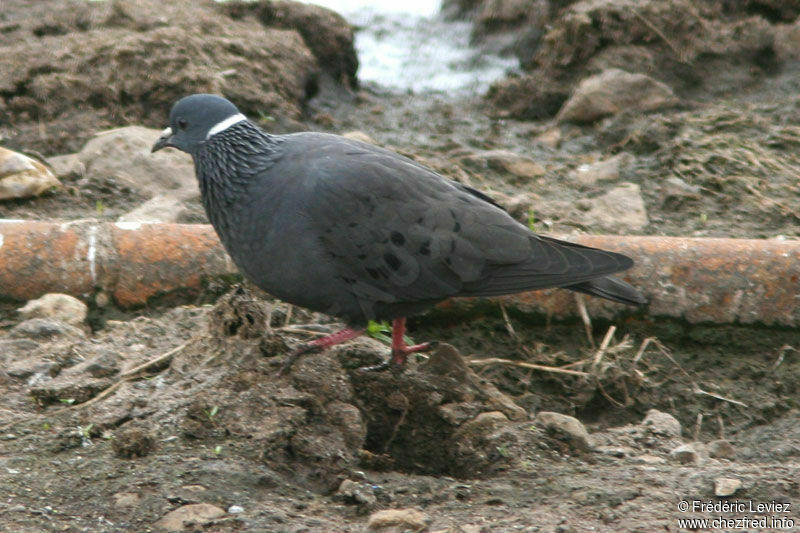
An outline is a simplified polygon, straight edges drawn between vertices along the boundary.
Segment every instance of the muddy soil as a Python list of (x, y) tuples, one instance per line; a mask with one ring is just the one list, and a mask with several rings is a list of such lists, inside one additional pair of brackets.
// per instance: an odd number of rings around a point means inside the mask
[[(15, 301), (0, 305), (0, 487), (0, 531), (158, 531), (170, 527), (171, 511), (186, 511), (185, 531), (363, 531), (368, 523), (382, 531), (678, 531), (680, 517), (768, 519), (772, 522), (723, 523), (715, 529), (730, 531), (791, 531), (800, 529), (800, 337), (796, 329), (686, 324), (633, 312), (613, 323), (594, 320), (590, 337), (581, 322), (561, 322), (487, 304), (459, 314), (441, 308), (409, 321), (415, 340), (437, 340), (441, 345), (402, 374), (360, 371), (383, 360), (388, 348), (377, 338), (366, 338), (299, 360), (286, 375), (277, 375), (287, 353), (302, 342), (338, 326), (331, 318), (286, 306), (247, 286), (234, 288), (216, 302), (132, 310), (93, 307), (84, 330), (51, 320), (22, 322)], [(481, 96), (395, 94), (370, 85), (355, 91), (332, 82), (321, 84), (315, 97), (302, 102), (303, 82), (277, 93), (292, 100), (285, 118), (261, 117), (266, 127), (364, 132), (381, 144), (420, 159), (449, 176), (490, 192), (524, 220), (547, 232), (603, 231), (585, 224), (582, 203), (625, 181), (640, 184), (650, 223), (628, 233), (756, 238), (800, 238), (798, 65), (790, 62), (742, 89), (733, 73), (727, 91), (686, 91), (679, 107), (643, 116), (623, 113), (589, 126), (500, 118)], [(90, 217), (112, 220), (144, 200), (114, 182), (99, 184), (74, 175), (64, 177), (64, 191), (0, 205), (1, 217), (67, 220)], [(475, 166), (475, 154), (500, 149), (530, 156), (543, 167), (540, 174), (521, 179), (494, 165)], [(575, 180), (578, 169), (623, 153), (633, 156), (616, 177), (587, 186)], [(94, 108), (69, 118), (85, 138), (102, 129), (127, 123)], [(680, 511), (681, 501), (712, 503), (729, 500), (748, 506), (736, 512)], [(589, 433), (549, 424), (537, 414), (554, 411), (578, 418)], [(156, 110), (138, 100), (130, 106), (139, 122), (155, 122)], [(72, 143), (57, 138), (52, 148), (38, 140), (35, 148), (50, 157)], [(383, 520), (373, 514), (390, 508), (421, 511)], [(789, 509), (750, 511), (749, 504), (791, 503)], [(203, 222), (202, 211), (194, 207), (190, 222)], [(729, 495), (719, 486), (741, 482)], [(16, 128), (33, 136), (33, 123)], [(617, 330), (601, 350), (608, 328)], [(125, 17), (118, 27), (137, 26)]]

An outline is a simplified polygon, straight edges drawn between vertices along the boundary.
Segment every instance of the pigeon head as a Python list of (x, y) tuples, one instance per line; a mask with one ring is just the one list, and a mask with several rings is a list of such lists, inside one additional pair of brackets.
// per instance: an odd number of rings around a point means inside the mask
[(234, 104), (222, 97), (210, 94), (194, 94), (183, 98), (173, 105), (170, 115), (169, 125), (152, 147), (152, 152), (168, 147), (173, 147), (193, 155), (208, 139), (233, 125), (247, 119), (239, 111)]

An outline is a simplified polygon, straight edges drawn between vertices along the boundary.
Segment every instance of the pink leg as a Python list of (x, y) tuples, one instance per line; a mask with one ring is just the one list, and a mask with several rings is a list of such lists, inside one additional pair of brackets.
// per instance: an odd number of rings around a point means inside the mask
[(359, 329), (345, 328), (337, 332), (318, 338), (306, 344), (301, 346), (288, 356), (279, 373), (281, 375), (286, 374), (295, 361), (303, 355), (307, 353), (325, 349), (347, 341), (357, 337), (364, 333), (364, 329)]
[(393, 321), (392, 338), (391, 363), (400, 367), (405, 367), (407, 356), (408, 354), (427, 350), (431, 347), (430, 343), (425, 343), (409, 346), (405, 344), (404, 338), (406, 318), (398, 318)]

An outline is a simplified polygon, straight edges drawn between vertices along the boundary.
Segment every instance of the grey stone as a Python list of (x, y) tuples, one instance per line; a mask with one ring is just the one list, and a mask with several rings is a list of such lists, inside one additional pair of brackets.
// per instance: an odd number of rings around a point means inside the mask
[(37, 196), (51, 189), (60, 187), (60, 182), (44, 164), (25, 155), (0, 147), (0, 200)]
[(742, 487), (742, 481), (738, 479), (722, 477), (714, 480), (714, 494), (718, 497), (727, 497), (731, 496)]
[(80, 329), (76, 327), (57, 320), (45, 318), (35, 318), (21, 322), (14, 327), (9, 331), (9, 336), (13, 338), (47, 339), (47, 340), (59, 337), (84, 337), (85, 333)]
[(72, 296), (66, 294), (56, 293), (49, 293), (37, 299), (28, 301), (22, 308), (18, 309), (18, 313), (27, 319), (40, 318), (47, 318), (57, 320), (66, 324), (78, 327), (85, 326), (88, 308), (83, 302)]
[(592, 122), (600, 118), (625, 110), (647, 112), (673, 105), (678, 101), (670, 87), (644, 74), (634, 74), (612, 68), (585, 79), (578, 85), (573, 94), (562, 107), (557, 116), (557, 120), (581, 123)]
[(655, 409), (650, 409), (641, 424), (647, 428), (651, 433), (673, 437), (679, 437), (682, 432), (682, 428), (680, 422), (673, 416), (667, 413), (662, 412)]
[(639, 184), (622, 183), (606, 193), (596, 198), (589, 200), (591, 203), (589, 209), (581, 216), (581, 221), (595, 230), (601, 230), (619, 233), (640, 230), (646, 226), (649, 222), (646, 209)]
[(589, 434), (585, 427), (580, 421), (573, 417), (559, 413), (542, 411), (536, 415), (535, 421), (542, 426), (548, 431), (558, 435), (566, 440), (571, 447), (580, 451), (588, 451), (593, 447), (593, 443)]

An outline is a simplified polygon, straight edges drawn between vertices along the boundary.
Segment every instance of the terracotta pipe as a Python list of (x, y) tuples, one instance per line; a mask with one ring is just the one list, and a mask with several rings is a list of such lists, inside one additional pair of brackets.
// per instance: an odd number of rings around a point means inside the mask
[[(217, 278), (224, 282), (236, 269), (223, 250), (212, 228), (206, 225), (109, 223), (93, 221), (80, 221), (64, 223), (0, 220), (0, 299), (28, 300), (49, 292), (63, 292), (85, 298), (98, 294), (110, 296), (121, 307), (143, 306), (155, 296), (179, 290), (191, 295), (200, 292), (205, 281)], [(762, 324), (788, 326), (800, 326), (800, 240), (754, 240), (632, 236), (584, 236), (574, 238), (580, 243), (625, 253), (635, 259), (637, 265), (622, 276), (641, 290), (649, 300), (648, 315), (681, 318), (691, 322)], [(558, 317), (576, 314), (574, 295), (565, 291), (550, 290), (523, 293), (504, 297), (500, 300), (527, 310), (545, 312)], [(587, 305), (594, 316), (626, 312), (628, 308), (596, 298), (587, 298)], [(451, 300), (442, 306), (472, 305), (469, 300)]]
[(237, 272), (234, 265), (222, 248), (212, 228), (204, 225), (119, 223), (107, 223), (88, 220), (63, 223), (0, 220), (0, 298), (26, 300), (38, 297), (49, 292), (62, 292), (86, 299), (95, 295), (110, 296), (121, 307), (143, 306), (153, 297), (179, 290), (191, 295), (199, 293), (205, 281)]

